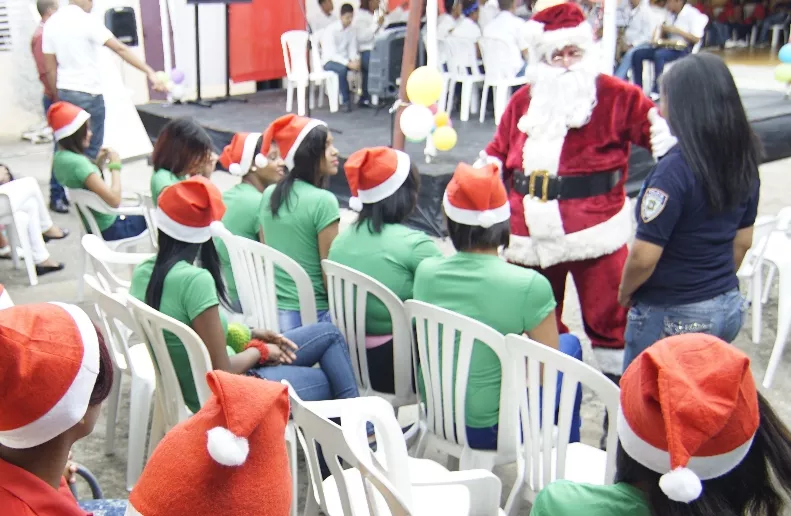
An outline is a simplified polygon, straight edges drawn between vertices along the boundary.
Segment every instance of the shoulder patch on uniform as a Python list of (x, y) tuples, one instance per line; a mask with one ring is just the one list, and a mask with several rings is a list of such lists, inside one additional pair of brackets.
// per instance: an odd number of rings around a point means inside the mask
[(650, 222), (660, 215), (664, 209), (669, 198), (667, 193), (660, 189), (651, 187), (653, 188), (647, 188), (643, 196), (641, 206), (641, 218), (644, 223)]

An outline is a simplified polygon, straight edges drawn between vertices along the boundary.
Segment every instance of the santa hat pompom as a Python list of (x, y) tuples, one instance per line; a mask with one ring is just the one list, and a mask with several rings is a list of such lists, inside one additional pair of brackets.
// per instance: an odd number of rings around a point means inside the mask
[(354, 197), (350, 197), (349, 202), (349, 208), (354, 211), (359, 213), (363, 209), (363, 205), (361, 201), (358, 197), (352, 196)]
[(269, 162), (268, 158), (264, 155), (259, 153), (255, 157), (254, 162), (255, 166), (259, 168), (263, 168), (267, 166)]
[(692, 470), (685, 467), (679, 467), (661, 476), (659, 482), (659, 486), (668, 498), (674, 501), (684, 503), (689, 503), (697, 499), (702, 494), (702, 484), (700, 479)]
[(210, 455), (215, 461), (222, 465), (231, 467), (243, 465), (249, 453), (249, 444), (247, 439), (235, 435), (227, 429), (222, 427), (214, 427), (207, 432), (207, 448)]
[(481, 213), (478, 218), (480, 227), (487, 229), (494, 225), (497, 221), (494, 215), (491, 211), (486, 211)]
[(239, 176), (243, 174), (240, 164), (236, 163), (232, 163), (228, 168), (229, 172), (230, 173), (235, 176)]

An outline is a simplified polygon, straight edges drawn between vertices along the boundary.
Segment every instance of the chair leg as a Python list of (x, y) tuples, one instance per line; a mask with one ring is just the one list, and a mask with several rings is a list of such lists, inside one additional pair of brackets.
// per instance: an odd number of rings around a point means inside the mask
[(519, 514), (523, 499), (524, 484), (526, 468), (525, 464), (523, 462), (518, 465), (518, 470), (513, 487), (508, 497), (504, 510), (507, 516), (516, 516)]
[(340, 102), (339, 97), (339, 84), (337, 76), (327, 78), (326, 85), (326, 90), (329, 101), (330, 112), (334, 113), (338, 111)]
[(154, 409), (150, 436), (148, 446), (147, 456), (151, 457), (157, 445), (164, 436), (166, 432), (164, 416), (161, 411), (162, 410), (158, 402), (155, 397), (154, 402)]
[(763, 387), (767, 389), (771, 387), (772, 381), (777, 369), (781, 362), (782, 356), (791, 328), (791, 271), (781, 271), (779, 273), (779, 294), (777, 328), (777, 335), (769, 361), (763, 383)]
[(132, 381), (130, 401), (130, 412), (127, 475), (127, 490), (131, 490), (142, 472), (145, 458), (144, 453), (154, 391), (154, 385), (140, 378), (133, 377)]
[(446, 110), (449, 116), (451, 115), (454, 107), (455, 101), (455, 93), (457, 82), (452, 80), (448, 83), (450, 84), (447, 102)]
[(87, 271), (87, 260), (86, 251), (82, 248), (79, 253), (79, 262), (77, 268), (76, 267), (78, 277), (77, 278), (77, 301), (81, 303), (84, 299), (84, 275)]
[(299, 116), (305, 116), (305, 107), (306, 87), (306, 83), (300, 82), (297, 86), (297, 111)]
[(464, 82), (462, 86), (461, 99), (461, 109), (460, 120), (463, 122), (467, 122), (469, 119), (471, 105), (472, 99), (472, 84), (468, 82)]
[[(488, 99), (489, 85), (485, 82), (482, 88), (481, 102), (481, 106), (479, 120), (480, 123), (484, 123), (486, 111), (488, 103)], [(496, 94), (498, 87), (493, 87), (494, 95), (494, 105), (496, 110), (497, 105)]]
[(753, 273), (751, 289), (752, 331), (752, 342), (755, 344), (759, 344), (761, 336), (762, 312), (763, 307), (761, 302), (762, 284), (763, 265), (759, 263)]
[(319, 516), (321, 512), (321, 508), (315, 498), (312, 485), (309, 485), (306, 499), (306, 503), (303, 512), (303, 516)]
[(439, 111), (447, 111), (447, 100), (449, 88), (448, 84), (449, 80), (443, 77), (442, 84), (442, 90), (440, 98), (438, 102), (438, 107)]
[(288, 80), (286, 87), (287, 96), (286, 109), (287, 112), (292, 112), (293, 106), (293, 94), (295, 85)]
[(767, 263), (768, 269), (769, 269), (764, 284), (764, 290), (761, 297), (761, 303), (764, 304), (768, 302), (771, 291), (772, 286), (777, 268), (773, 263)]
[[(14, 213), (14, 226), (19, 247), (22, 251), (25, 263), (25, 266), (30, 285), (34, 286), (38, 285), (38, 278), (33, 257), (32, 250), (28, 235), (28, 219), (26, 214), (22, 213)], [(14, 248), (12, 245), (12, 252), (14, 252)]]
[(115, 451), (115, 439), (118, 407), (120, 403), (121, 387), (121, 383), (123, 372), (114, 366), (114, 371), (113, 382), (107, 405), (106, 429), (105, 436), (105, 455), (113, 455)]

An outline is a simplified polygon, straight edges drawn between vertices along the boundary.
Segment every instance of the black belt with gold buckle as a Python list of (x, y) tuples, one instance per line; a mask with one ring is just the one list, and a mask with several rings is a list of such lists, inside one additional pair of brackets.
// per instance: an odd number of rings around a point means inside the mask
[(554, 200), (586, 198), (606, 194), (622, 180), (622, 170), (611, 171), (577, 176), (550, 176), (548, 171), (542, 170), (533, 171), (527, 174), (520, 170), (515, 170), (513, 176), (514, 180), (513, 187), (515, 191), (522, 195), (537, 198), (543, 202)]

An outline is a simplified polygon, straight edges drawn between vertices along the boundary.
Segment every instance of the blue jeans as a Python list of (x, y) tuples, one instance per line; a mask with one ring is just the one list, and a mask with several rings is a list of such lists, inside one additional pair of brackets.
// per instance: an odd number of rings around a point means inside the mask
[(626, 81), (628, 72), (632, 68), (633, 58), (636, 51), (643, 48), (648, 48), (651, 46), (647, 44), (641, 44), (633, 47), (626, 51), (626, 52), (621, 58), (621, 60), (617, 67), (615, 71), (614, 76)]
[(111, 241), (120, 240), (137, 236), (147, 229), (146, 219), (142, 216), (134, 215), (136, 216), (118, 216), (114, 223), (106, 229), (102, 231), (102, 237), (107, 241)]
[[(52, 170), (50, 180), (50, 202), (51, 204), (59, 200), (67, 203), (67, 200), (64, 188), (60, 184), (55, 177), (54, 170)], [(43, 94), (43, 105), (45, 116), (53, 103), (53, 100)], [(54, 150), (57, 151), (58, 147), (57, 140), (54, 143)]]
[[(282, 333), (285, 337), (293, 341), (298, 347), (295, 361), (288, 365), (268, 366), (258, 367), (248, 371), (248, 375), (276, 382), (287, 380), (303, 400), (314, 401), (359, 397), (359, 393), (353, 371), (345, 338), (335, 326), (329, 323), (318, 323)], [(311, 367), (318, 363), (320, 368)]]
[(660, 306), (637, 302), (633, 304), (628, 313), (625, 334), (624, 370), (643, 351), (661, 339), (671, 336), (689, 333), (704, 333), (716, 336), (727, 342), (733, 341), (741, 329), (746, 303), (737, 288), (708, 300), (684, 305)]
[[(468, 444), (472, 449), (495, 450), (497, 446), (498, 424), (488, 428), (474, 428), (467, 426), (466, 431)], [(559, 351), (578, 360), (582, 360), (582, 351), (581, 344), (578, 338), (571, 334), (561, 334), (559, 341)], [(578, 385), (572, 416), (569, 442), (580, 442), (581, 417), (580, 413), (582, 394), (582, 388)], [(560, 401), (563, 378), (563, 374), (559, 373), (557, 377), (556, 408)], [(555, 424), (558, 419), (558, 414), (556, 409)], [(539, 398), (543, 402), (543, 397), (540, 393)]]
[(760, 22), (759, 31), (757, 38), (757, 43), (765, 43), (769, 41), (769, 31), (773, 25), (787, 24), (791, 15), (785, 13), (779, 12), (770, 15)]
[(342, 104), (347, 104), (350, 99), (350, 90), (347, 75), (349, 70), (346, 66), (336, 62), (330, 61), (323, 66), (325, 70), (333, 72), (337, 74), (339, 79), (339, 85)]
[(103, 95), (95, 95), (83, 92), (68, 90), (58, 90), (58, 96), (61, 101), (68, 102), (81, 108), (88, 112), (91, 116), (90, 120), (92, 136), (89, 146), (84, 152), (91, 160), (95, 160), (102, 145), (104, 140), (105, 105)]
[[(299, 311), (282, 310), (278, 310), (278, 319), (281, 333), (284, 332), (301, 327), (302, 323), (301, 316)], [(331, 322), (331, 317), (328, 310), (317, 310), (318, 322), (322, 323), (327, 322), (327, 323)]]
[(707, 40), (708, 46), (723, 46), (730, 38), (730, 30), (729, 25), (717, 22), (710, 22), (706, 30), (708, 34), (708, 38)]
[(87, 500), (79, 501), (78, 504), (82, 510), (89, 511), (94, 516), (125, 516), (128, 504), (127, 500), (116, 500), (100, 499), (98, 500)]
[(654, 63), (655, 73), (654, 83), (652, 87), (652, 92), (658, 93), (658, 87), (659, 79), (666, 63), (671, 62), (685, 56), (690, 53), (690, 49), (680, 50), (649, 46), (647, 47), (638, 49), (632, 56), (633, 83), (642, 89), (643, 71), (643, 61), (651, 61)]
[(360, 55), (361, 66), (362, 74), (362, 95), (360, 100), (370, 100), (369, 95), (368, 89), (369, 75), (369, 67), (370, 57), (371, 51), (363, 51)]

